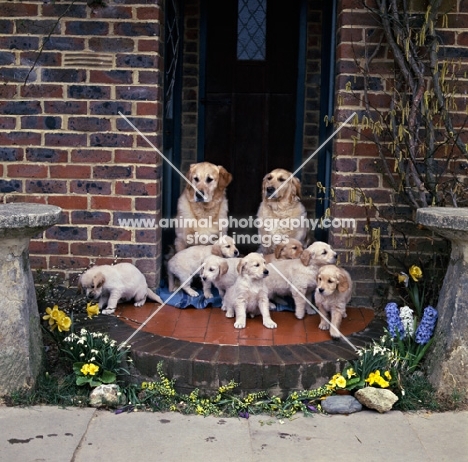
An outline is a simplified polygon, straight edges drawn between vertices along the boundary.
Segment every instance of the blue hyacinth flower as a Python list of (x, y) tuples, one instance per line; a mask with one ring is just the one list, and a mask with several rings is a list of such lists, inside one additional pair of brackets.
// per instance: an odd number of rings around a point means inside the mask
[(415, 339), (416, 343), (423, 345), (427, 343), (431, 338), (433, 334), (438, 317), (438, 312), (431, 306), (429, 306), (424, 309), (423, 316), (415, 334)]
[(404, 327), (399, 315), (399, 309), (397, 304), (392, 302), (387, 304), (385, 308), (386, 317), (387, 317), (388, 330), (392, 338), (394, 338), (397, 336), (400, 338), (404, 338), (405, 334)]

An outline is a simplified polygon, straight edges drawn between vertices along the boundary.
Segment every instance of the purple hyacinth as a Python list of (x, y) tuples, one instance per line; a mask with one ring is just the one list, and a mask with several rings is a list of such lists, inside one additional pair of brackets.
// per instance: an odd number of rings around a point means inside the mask
[(387, 304), (385, 308), (385, 312), (387, 317), (388, 329), (390, 334), (392, 338), (399, 336), (399, 338), (404, 338), (405, 333), (403, 325), (399, 315), (399, 309), (397, 304), (392, 302)]
[(416, 343), (423, 345), (427, 343), (431, 338), (433, 334), (438, 317), (438, 312), (431, 306), (427, 306), (424, 310), (422, 319), (416, 331), (415, 335), (415, 339)]

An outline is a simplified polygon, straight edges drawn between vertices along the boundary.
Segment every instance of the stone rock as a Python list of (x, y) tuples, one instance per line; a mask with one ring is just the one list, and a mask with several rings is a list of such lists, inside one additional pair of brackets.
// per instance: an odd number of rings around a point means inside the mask
[(90, 406), (98, 408), (103, 407), (116, 407), (122, 404), (125, 404), (125, 396), (121, 393), (118, 385), (114, 384), (108, 385), (101, 385), (93, 389), (93, 390), (90, 394)]
[(34, 387), (42, 366), (43, 352), (42, 334), (34, 284), (29, 262), (29, 243), (32, 236), (46, 229), (59, 221), (61, 211), (59, 207), (37, 204), (17, 204), (0, 204), (0, 298), (2, 302), (0, 309), (0, 368), (3, 372), (0, 376), (0, 395), (6, 395), (16, 390)]
[(434, 336), (434, 340), (426, 355), (427, 359), (425, 364), (429, 381), (440, 394), (450, 395), (454, 389), (461, 391), (468, 397), (468, 375), (465, 370), (468, 362), (468, 319), (466, 315), (468, 308), (468, 209), (459, 207), (454, 208), (444, 207), (428, 207), (417, 211), (417, 222), (451, 241), (451, 251), (450, 260), (438, 300), (437, 310), (439, 315)]
[(349, 414), (361, 411), (362, 410), (362, 406), (357, 399), (350, 395), (332, 395), (327, 398), (321, 402), (322, 408), (325, 411), (330, 414)]
[(395, 402), (398, 401), (398, 397), (391, 391), (387, 389), (383, 389), (371, 387), (366, 387), (359, 390), (355, 392), (355, 397), (362, 405), (367, 407), (367, 408), (376, 410), (381, 413), (383, 413), (391, 410)]

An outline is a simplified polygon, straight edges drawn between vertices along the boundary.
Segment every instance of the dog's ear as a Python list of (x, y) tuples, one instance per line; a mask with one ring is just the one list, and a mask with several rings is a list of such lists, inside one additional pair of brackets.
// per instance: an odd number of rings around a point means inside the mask
[(211, 252), (212, 254), (220, 257), (224, 257), (223, 256), (221, 245), (220, 243), (216, 242), (217, 243), (213, 244)]
[(82, 276), (80, 276), (78, 280), (77, 289), (77, 293), (82, 293), (83, 288), (82, 284), (81, 279)]
[(232, 179), (232, 175), (222, 166), (218, 166), (219, 171), (218, 188), (219, 189), (223, 190), (224, 189), (231, 183)]
[(293, 176), (291, 180), (291, 181), (293, 188), (293, 192), (295, 196), (299, 199), (301, 199), (301, 183), (299, 179), (297, 177)]
[(94, 288), (98, 288), (102, 287), (105, 282), (105, 276), (100, 272), (93, 277), (93, 280)]
[(349, 283), (348, 279), (344, 273), (340, 271), (338, 271), (336, 276), (338, 281), (338, 291), (340, 292), (344, 292), (348, 290), (350, 286), (349, 287)]
[(187, 173), (186, 172), (186, 176), (190, 183), (186, 183), (186, 189), (191, 190), (193, 189), (193, 186), (191, 184), (193, 180), (193, 172), (197, 165), (197, 164), (193, 163), (195, 164), (191, 164)]
[(225, 275), (228, 271), (229, 267), (228, 262), (224, 260), (224, 261), (221, 262), (220, 265), (219, 269), (220, 275)]
[(300, 259), (301, 263), (305, 266), (309, 266), (310, 260), (312, 256), (312, 252), (311, 251), (306, 249), (301, 254)]
[(244, 263), (241, 259), (241, 262), (240, 260), (237, 266), (237, 272), (240, 274), (242, 274), (243, 269), (245, 265), (245, 261)]
[(277, 244), (275, 248), (274, 254), (276, 259), (280, 259), (281, 255), (282, 252), (286, 244)]

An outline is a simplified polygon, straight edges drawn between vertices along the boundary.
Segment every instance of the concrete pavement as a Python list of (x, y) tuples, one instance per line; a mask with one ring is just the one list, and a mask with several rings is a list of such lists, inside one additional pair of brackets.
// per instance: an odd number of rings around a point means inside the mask
[(427, 462), (432, 461), (468, 461), (468, 411), (439, 413), (403, 413), (396, 410), (382, 415), (374, 411), (364, 411), (347, 416), (337, 415), (330, 416), (316, 415), (309, 417), (298, 416), (294, 419), (281, 421), (264, 415), (252, 416), (248, 419), (189, 416), (172, 413), (131, 412), (117, 415), (109, 411), (73, 408), (62, 409), (51, 406), (37, 406), (26, 408), (0, 406), (0, 462), (28, 462), (37, 461), (56, 462), (130, 461), (134, 462), (155, 460), (192, 462), (231, 461), (255, 462), (260, 461), (325, 461), (336, 460), (376, 462), (397, 461)]

